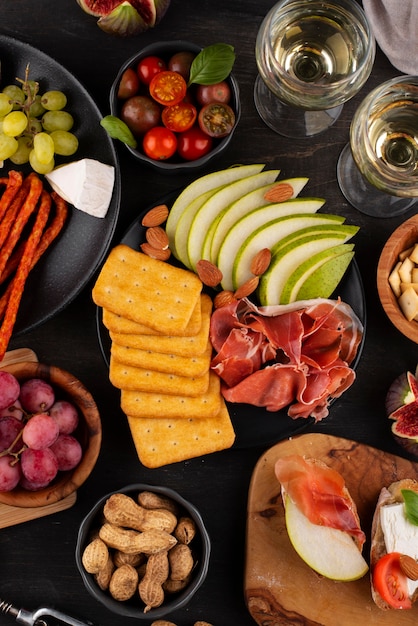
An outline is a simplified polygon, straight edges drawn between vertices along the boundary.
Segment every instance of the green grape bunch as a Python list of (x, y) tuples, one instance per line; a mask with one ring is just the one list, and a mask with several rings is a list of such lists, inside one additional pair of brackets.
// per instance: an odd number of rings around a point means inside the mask
[(29, 63), (26, 70), (24, 79), (16, 79), (19, 84), (11, 84), (4, 87), (0, 93), (0, 162), (8, 160), (15, 165), (22, 165), (29, 163), (32, 169), (39, 174), (47, 174), (55, 168), (55, 155), (70, 156), (78, 150), (78, 139), (72, 131), (74, 123), (73, 117), (65, 108), (67, 104), (67, 96), (60, 90), (51, 90), (40, 93), (40, 86), (38, 82), (29, 79)]

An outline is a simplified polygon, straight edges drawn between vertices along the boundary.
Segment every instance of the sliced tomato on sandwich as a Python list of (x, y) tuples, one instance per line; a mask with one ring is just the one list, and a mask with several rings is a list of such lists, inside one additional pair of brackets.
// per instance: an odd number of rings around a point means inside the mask
[(389, 606), (395, 609), (411, 609), (412, 605), (407, 586), (407, 578), (401, 569), (400, 562), (400, 554), (396, 552), (385, 554), (385, 555), (378, 560), (372, 572), (372, 579), (375, 590)]

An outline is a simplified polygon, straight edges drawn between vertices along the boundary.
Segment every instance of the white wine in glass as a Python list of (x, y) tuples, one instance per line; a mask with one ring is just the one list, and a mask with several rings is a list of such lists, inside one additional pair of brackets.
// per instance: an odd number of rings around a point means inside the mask
[(369, 93), (360, 104), (355, 113), (350, 128), (350, 143), (342, 150), (337, 167), (337, 174), (340, 187), (347, 200), (362, 213), (376, 217), (393, 217), (409, 210), (418, 201), (418, 76), (403, 75), (384, 82)]
[(339, 117), (343, 104), (357, 93), (369, 77), (375, 59), (375, 41), (364, 12), (356, 0), (281, 0), (276, 3), (263, 20), (256, 39), (255, 55), (259, 74), (254, 89), (254, 98), (257, 111), (266, 124), (277, 133), (290, 137), (313, 136), (329, 128)]

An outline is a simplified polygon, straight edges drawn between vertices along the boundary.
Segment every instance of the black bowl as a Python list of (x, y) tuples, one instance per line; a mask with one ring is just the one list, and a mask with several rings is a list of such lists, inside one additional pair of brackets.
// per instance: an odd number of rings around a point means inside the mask
[[(234, 128), (226, 137), (219, 139), (214, 139), (212, 150), (202, 157), (192, 161), (186, 161), (175, 155), (169, 160), (160, 161), (147, 157), (139, 147), (135, 149), (125, 144), (130, 153), (142, 163), (146, 164), (163, 173), (170, 174), (178, 174), (201, 169), (225, 151), (231, 141), (241, 115), (241, 108), (238, 83), (231, 72), (227, 80), (231, 89), (231, 106), (234, 111), (236, 119)], [(167, 60), (175, 53), (184, 51), (198, 53), (202, 50), (201, 46), (185, 41), (180, 40), (174, 41), (160, 42), (148, 45), (125, 62), (120, 69), (110, 90), (110, 106), (111, 114), (119, 118), (121, 103), (117, 96), (118, 89), (122, 74), (129, 67), (135, 68), (140, 60), (151, 55), (155, 55)]]
[[(102, 497), (94, 506), (81, 523), (78, 535), (75, 555), (77, 566), (85, 586), (91, 595), (108, 609), (114, 613), (124, 617), (129, 617), (146, 620), (160, 619), (170, 613), (186, 605), (203, 583), (207, 574), (209, 563), (211, 547), (210, 539), (201, 516), (196, 507), (186, 500), (176, 492), (166, 487), (143, 484), (132, 484)], [(120, 493), (135, 496), (142, 491), (148, 491), (168, 497), (176, 503), (181, 511), (181, 514), (190, 517), (194, 520), (197, 530), (196, 535), (191, 545), (195, 557), (196, 565), (192, 573), (192, 577), (186, 588), (177, 594), (170, 595), (167, 600), (159, 607), (144, 613), (144, 606), (139, 598), (124, 602), (114, 600), (107, 591), (102, 591), (95, 581), (94, 577), (85, 570), (82, 563), (82, 554), (91, 537), (91, 533), (102, 524), (102, 513), (105, 502), (113, 493)]]

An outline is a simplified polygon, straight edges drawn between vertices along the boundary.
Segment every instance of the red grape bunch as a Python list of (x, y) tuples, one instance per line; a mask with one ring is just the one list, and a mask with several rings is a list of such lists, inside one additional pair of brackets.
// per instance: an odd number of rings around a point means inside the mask
[(78, 410), (72, 403), (64, 399), (57, 399), (53, 386), (41, 378), (31, 378), (20, 384), (16, 377), (2, 369), (0, 373), (0, 491), (10, 491), (19, 485), (25, 489), (35, 491), (45, 487), (57, 476), (58, 472), (71, 470), (77, 466), (82, 456), (82, 447), (75, 434), (79, 421)]

